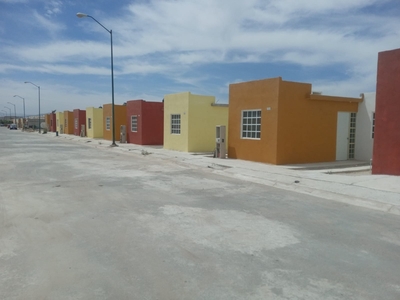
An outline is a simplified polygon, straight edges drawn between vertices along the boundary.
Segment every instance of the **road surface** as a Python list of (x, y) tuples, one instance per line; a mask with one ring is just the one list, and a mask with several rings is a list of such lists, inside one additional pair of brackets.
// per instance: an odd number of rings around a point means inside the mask
[(34, 133), (26, 133), (0, 128), (0, 299), (205, 299), (328, 299), (400, 299), (400, 217), (375, 211), (221, 176), (211, 170), (146, 155), (122, 152), (115, 148), (97, 146), (93, 143), (84, 144)]

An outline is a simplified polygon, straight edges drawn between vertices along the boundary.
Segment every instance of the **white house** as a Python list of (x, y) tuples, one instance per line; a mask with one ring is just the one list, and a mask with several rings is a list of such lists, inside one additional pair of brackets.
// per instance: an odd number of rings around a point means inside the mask
[(372, 159), (373, 145), (374, 118), (375, 110), (375, 103), (376, 93), (364, 93), (364, 99), (359, 105), (356, 120), (355, 150), (355, 160), (361, 160), (368, 161)]

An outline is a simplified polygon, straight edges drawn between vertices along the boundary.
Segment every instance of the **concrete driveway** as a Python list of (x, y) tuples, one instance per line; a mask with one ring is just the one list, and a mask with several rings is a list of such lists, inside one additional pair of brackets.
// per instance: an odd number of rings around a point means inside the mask
[(234, 299), (400, 299), (400, 216), (325, 200), (214, 174), (208, 169), (156, 157), (119, 151), (115, 148), (99, 147), (90, 142), (85, 145), (33, 133), (26, 133), (0, 128), (0, 299)]

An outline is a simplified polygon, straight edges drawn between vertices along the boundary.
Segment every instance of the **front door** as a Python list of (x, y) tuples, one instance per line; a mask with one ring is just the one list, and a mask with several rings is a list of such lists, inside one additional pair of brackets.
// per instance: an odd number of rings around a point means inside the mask
[(350, 121), (350, 113), (348, 112), (338, 112), (337, 119), (337, 129), (336, 150), (336, 160), (347, 160), (348, 158), (349, 133)]

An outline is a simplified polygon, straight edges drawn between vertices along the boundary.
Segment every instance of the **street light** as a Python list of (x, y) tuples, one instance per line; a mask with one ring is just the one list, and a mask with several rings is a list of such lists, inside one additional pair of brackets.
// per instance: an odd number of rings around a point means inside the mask
[(25, 99), (22, 97), (18, 95), (14, 95), (13, 97), (18, 97), (22, 99), (23, 101), (23, 106), (24, 118), (24, 122), (22, 123), (25, 123)]
[(83, 18), (88, 17), (92, 19), (96, 22), (102, 27), (109, 33), (110, 33), (111, 45), (111, 73), (112, 93), (112, 142), (111, 147), (114, 147), (118, 145), (115, 142), (115, 124), (114, 105), (114, 89), (113, 60), (113, 45), (112, 30), (109, 30), (93, 17), (87, 14), (82, 13), (78, 13), (76, 14), (78, 18)]
[(9, 117), (11, 121), (11, 110), (12, 109), (6, 106), (3, 107), (9, 109), (9, 115), (10, 117)]
[(38, 94), (39, 110), (39, 116), (38, 120), (39, 126), (39, 133), (41, 133), (41, 129), (40, 118), (41, 117), (40, 114), (40, 86), (37, 85), (31, 82), (27, 81), (23, 82), (26, 83), (24, 84), (29, 83), (37, 87), (38, 89)]
[(16, 116), (16, 105), (10, 102), (6, 102), (9, 104), (13, 105), (14, 107), (14, 115), (15, 117), (14, 122), (17, 123)]

